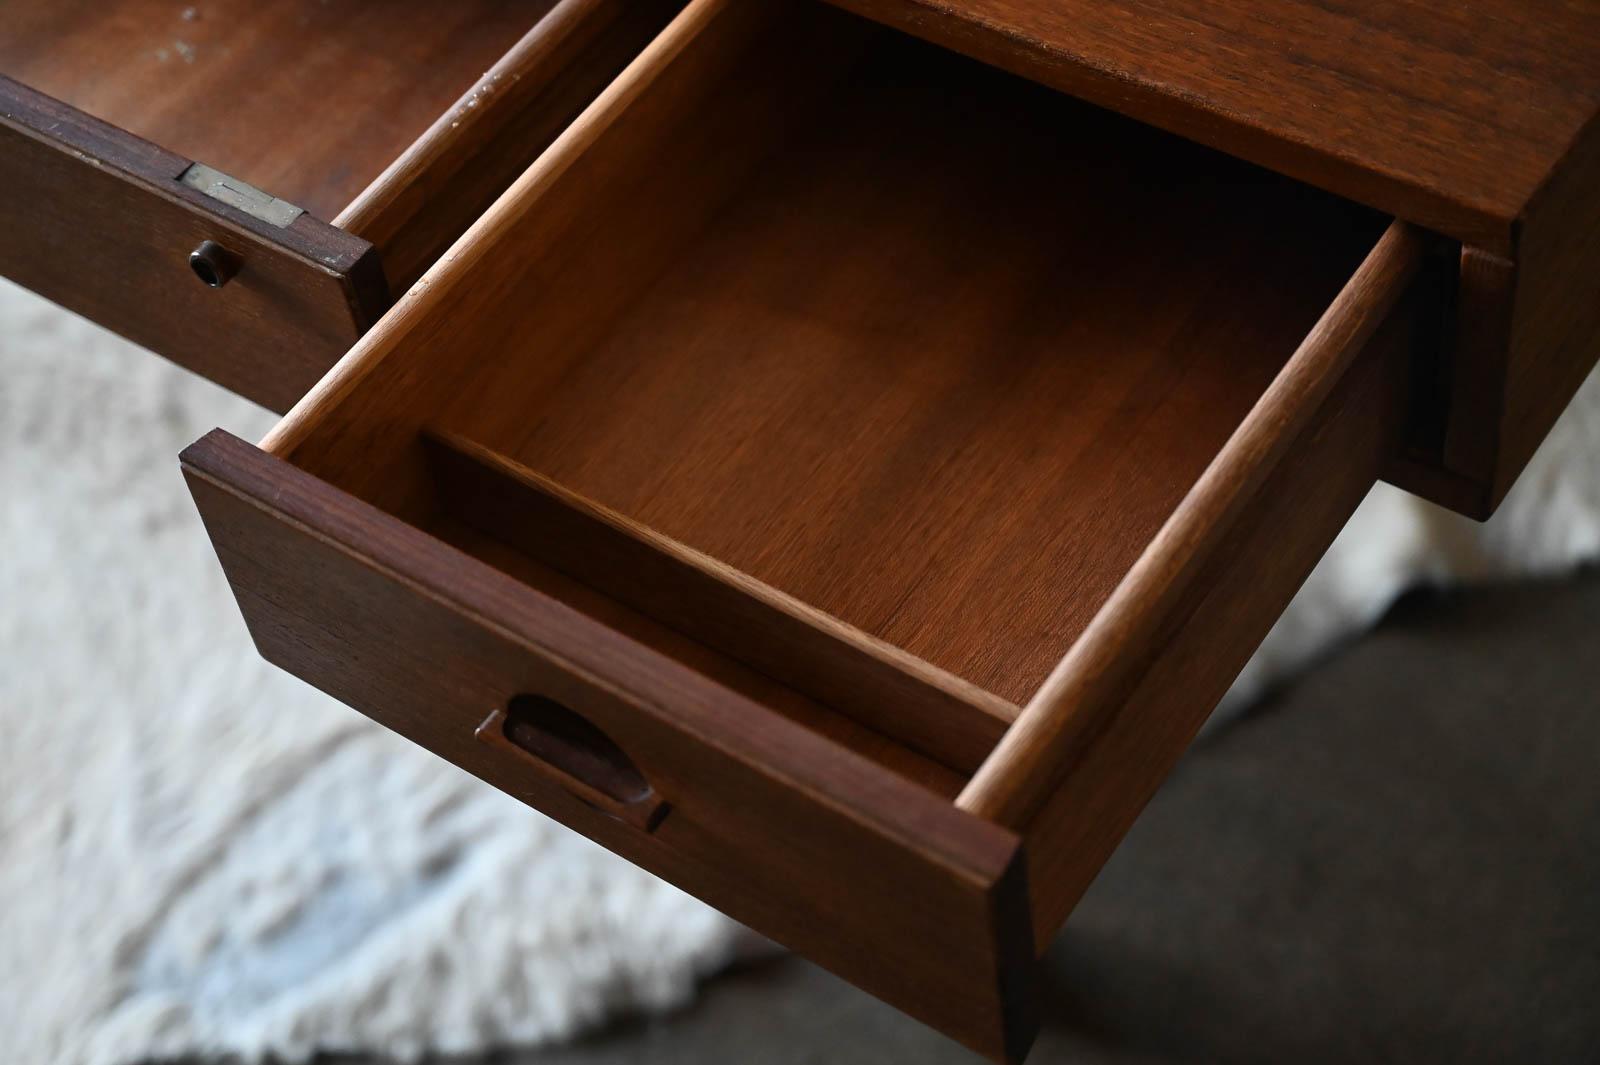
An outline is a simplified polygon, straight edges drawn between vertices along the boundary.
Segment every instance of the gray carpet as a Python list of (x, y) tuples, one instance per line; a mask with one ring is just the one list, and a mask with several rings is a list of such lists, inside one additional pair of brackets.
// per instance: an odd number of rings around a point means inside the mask
[[(1591, 572), (1572, 582), (1412, 595), (1375, 632), (1341, 651), (1238, 725), (1190, 754), (1097, 882), (1048, 957), (1047, 1023), (1029, 1065), (1164, 1063), (1581, 1063), (1600, 1059), (1600, 576)], [(494, 1065), (771, 1065), (977, 1062), (977, 1058), (807, 963), (791, 959), (724, 975), (689, 1010), (663, 1021), (624, 1024), (569, 1048), (496, 1055)]]

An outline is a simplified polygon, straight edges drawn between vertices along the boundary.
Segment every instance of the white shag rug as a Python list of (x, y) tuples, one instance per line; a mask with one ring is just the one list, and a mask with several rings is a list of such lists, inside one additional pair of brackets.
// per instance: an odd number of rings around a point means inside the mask
[(214, 425), (255, 440), (274, 422), (270, 414), (0, 280), (0, 1063), (114, 1064), (192, 1052), (234, 1052), (251, 1061), (271, 1052), (295, 1062), (320, 1049), (463, 1052), (567, 1037), (622, 1009), (663, 1009), (686, 1001), (699, 977), (724, 965), (741, 942), (736, 926), (713, 911), (258, 659), (178, 471), (177, 452)]
[[(258, 660), (177, 471), (177, 451), (216, 424), (254, 440), (272, 423), (268, 414), (0, 281), (0, 964), (0, 1060), (33, 1063), (118, 1063), (201, 1052), (300, 1060), (316, 1050), (467, 1052), (567, 1037), (619, 1011), (669, 1009), (754, 939), (715, 913)], [(1595, 378), (1493, 524), (1478, 528), (1385, 487), (1376, 490), (1231, 694), (1226, 712), (1378, 614), (1407, 584), (1558, 570), (1600, 550), (1600, 378)]]

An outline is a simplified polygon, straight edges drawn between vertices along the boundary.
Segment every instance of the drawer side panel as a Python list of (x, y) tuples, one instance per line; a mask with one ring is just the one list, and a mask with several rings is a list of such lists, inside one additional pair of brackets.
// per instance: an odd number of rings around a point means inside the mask
[(1414, 301), (1406, 301), (1388, 319), (1273, 473), (1190, 588), (1195, 605), (1186, 622), (1166, 639), (1115, 716), (1088, 744), (1062, 783), (1026, 828), (1037, 947), (1042, 952), (1241, 670), (1371, 487), (1400, 443), (1408, 383), (1408, 356), (1417, 326)]

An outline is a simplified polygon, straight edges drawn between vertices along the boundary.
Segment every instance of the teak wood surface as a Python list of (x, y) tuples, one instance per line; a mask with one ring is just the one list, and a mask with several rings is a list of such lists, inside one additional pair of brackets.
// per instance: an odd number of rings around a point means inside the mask
[(1517, 226), (1580, 141), (1600, 134), (1592, 126), (1600, 101), (1600, 5), (1569, 0), (1157, 0), (832, 0), (846, 7), (1023, 74), (1072, 94), (1364, 203), (1472, 246), (1505, 256), (1515, 248)]
[(1062, 766), (1052, 767), (1062, 781), (1026, 826), (1025, 839), (1031, 881), (1036, 947), (1042, 952), (1206, 719), (1377, 478), (1403, 439), (1408, 403), (1408, 361), (1420, 322), (1409, 298), (1385, 322), (1261, 486), (1209, 558), (1188, 577), (1190, 599), (1177, 614), (1187, 620), (1146, 656), (1136, 686)]
[[(258, 449), (216, 432), (184, 452), (184, 471), (257, 645), (271, 661), (995, 1059), (1019, 1060), (1033, 1034), (1034, 962), (1362, 495), (1385, 473), (1472, 514), (1495, 507), (1600, 350), (1600, 7), (1560, 0), (1216, 0), (692, 0), (615, 0), (292, 3), (19, 0), (0, 39), (0, 272), (274, 408), (295, 407)], [(278, 228), (180, 184), (197, 159), (309, 211)], [(187, 276), (186, 251), (209, 238), (243, 258), (239, 275), (215, 293)]]
[[(4, 206), (11, 236), (0, 250), (0, 270), (42, 294), (269, 407), (286, 411), (433, 261), (670, 18), (676, 0), (535, 0), (434, 5), (384, 2), (247, 4), (232, 0), (187, 5), (117, 0), (107, 3), (14, 3), (6, 5), (0, 43), (0, 103), (5, 106)], [(307, 211), (286, 228), (274, 227), (177, 182), (190, 161), (199, 161)], [(221, 244), (238, 267), (235, 277), (213, 292), (188, 275), (187, 256), (205, 239)]]
[[(1066, 655), (1051, 672), (958, 801), (958, 805), (985, 818), (1018, 829), (1032, 823), (1086, 743), (1108, 718), (1123, 709), (1151, 662), (1173, 638), (1173, 626), (1182, 624), (1184, 604), (1193, 601), (1196, 580), (1215, 569), (1213, 562), (1241, 525), (1248, 525), (1261, 505), (1262, 485), (1295, 449), (1304, 449), (1306, 429), (1391, 315), (1424, 263), (1425, 237), (1404, 222), (1392, 225), (1190, 491), (1152, 539)], [(1297, 526), (1289, 537), (1297, 542), (1307, 538)], [(1367, 435), (1384, 440), (1389, 434), (1375, 430)], [(1375, 481), (1377, 467), (1366, 463)], [(1404, 350), (1392, 361), (1404, 363)]]
[[(1317, 557), (1400, 446), (1432, 296), (1414, 285), (1426, 241), (1413, 227), (820, 4), (696, 0), (588, 109), (255, 450), (214, 435), (185, 456), (191, 483), (257, 641), (273, 660), (991, 1056), (1017, 1058), (1031, 1033), (1028, 959), (1042, 949)], [(559, 700), (625, 753), (668, 810), (658, 824), (596, 815), (600, 785), (470, 738), (518, 694)], [(1116, 681), (1095, 695), (1089, 726), (1060, 747), (1001, 739), (1022, 702), (1050, 717), (1077, 704), (1045, 679), (1078, 646), (1090, 647)], [(781, 884), (791, 828), (817, 847), (804, 879)], [(754, 804), (735, 836), (712, 808), (733, 794)], [(890, 916), (915, 885), (927, 886), (931, 909)], [(1136, 633), (1097, 622), (1135, 601)], [(923, 943), (900, 939), (925, 919), (949, 925)], [(850, 843), (839, 825), (903, 827)], [(839, 765), (871, 786), (835, 788)], [(997, 779), (1022, 802), (983, 798)]]
[(831, 616), (579, 495), (460, 436), (430, 434), (427, 439), (442, 509), (467, 526), (557, 570), (606, 597), (623, 602), (694, 641), (711, 646), (786, 686), (825, 704), (955, 770), (970, 773), (984, 760), (1016, 715), (1015, 707)]
[[(287, 410), (376, 318), (387, 297), (376, 256), (368, 243), (303, 213), (285, 228), (265, 222), (179, 182), (191, 161), (0, 76), (0, 274), (273, 410)], [(242, 262), (237, 275), (218, 291), (206, 287), (191, 273), (186, 257), (204, 240), (218, 241)]]
[[(551, 816), (997, 1059), (1021, 1059), (1034, 1028), (1025, 874), (1016, 835), (958, 811), (938, 795), (682, 664), (274, 458), (218, 430), (184, 452), (185, 475), (262, 655)], [(474, 738), (486, 715), (522, 693), (555, 700), (591, 723), (630, 756), (670, 809), (648, 829), (585, 801), (584, 791), (527, 769), (522, 758)]]
[[(1048, 673), (1371, 247), (1383, 221), (1358, 208), (1077, 104), (1041, 88), (843, 16), (801, 5), (781, 25), (836, 42), (865, 33), (855, 64), (801, 67), (772, 37), (758, 37), (693, 96), (674, 97), (688, 70), (714, 56), (707, 43), (588, 144), (515, 223), (492, 212), (477, 229), (487, 240), (450, 253), (457, 266), (407, 302), (268, 439), (268, 448), (398, 513), (423, 480), (404, 438), (427, 424), (467, 437), (574, 491), (1013, 703), (1025, 700)], [(341, 383), (365, 372), (434, 382), (411, 390), (369, 388), (339, 404)], [(1155, 168), (1184, 168), (1187, 183), (1156, 185)], [(476, 271), (473, 260), (493, 245), (497, 268)]]
[(1438, 395), (1418, 398), (1441, 409), (1442, 437), (1412, 443), (1413, 463), (1390, 471), (1403, 485), (1478, 518), (1492, 513), (1600, 354), (1600, 8), (1587, 0), (1135, 0), (831, 0), (845, 7), (1086, 99), (1389, 213), (1460, 242), (1458, 321)]
[(553, 6), (554, 0), (459, 0), (444, 5), (420, 0), (277, 0), (268, 4), (250, 0), (7, 0), (0, 40), (0, 73), (180, 155), (199, 160), (331, 221)]
[[(1600, 218), (1587, 178), (1598, 171), (1584, 70), (1517, 103), (1499, 85), (1469, 90), (1460, 73), (1497, 60), (1513, 85), (1537, 51), (1556, 72), (1584, 47), (1517, 24), (1506, 41), (1458, 40), (1481, 10), (1420, 32), (1411, 9), (1236, 0), (1210, 7), (1058, 4), (694, 0), (570, 125), (556, 116), (592, 93), (595, 64), (619, 63), (667, 8), (563, 0), (340, 215), (417, 282), (256, 448), (217, 432), (187, 450), (183, 469), (262, 654), (391, 727), (995, 1059), (1019, 1060), (1033, 1034), (1034, 962), (1323, 550), (1381, 473), (1410, 470), (1468, 511), (1492, 507), (1591, 357), (1590, 258)], [(1429, 133), (1508, 137), (1503, 169), (1472, 168), (1481, 149), (1431, 143)], [(1243, 56), (1329, 26), (1349, 32), (1246, 70)], [(1455, 96), (1429, 81), (1399, 100), (1397, 55), (1451, 75)], [(518, 168), (517, 150), (556, 138), (441, 256), (443, 245)], [(1419, 115), (1408, 146), (1355, 104)], [(1298, 122), (1322, 106), (1348, 143), (1305, 137)], [(1586, 16), (1539, 2), (1581, 42)], [(1299, 80), (1294, 98), (1254, 100), (1263, 84)], [(1139, 42), (1173, 51), (1163, 82)], [(1210, 60), (1210, 95), (1182, 88)], [(1060, 12), (1081, 16), (1071, 54)]]
[(334, 218), (334, 224), (373, 242), (379, 249), (391, 288), (406, 290), (639, 52), (682, 6), (681, 0), (557, 0), (530, 29)]

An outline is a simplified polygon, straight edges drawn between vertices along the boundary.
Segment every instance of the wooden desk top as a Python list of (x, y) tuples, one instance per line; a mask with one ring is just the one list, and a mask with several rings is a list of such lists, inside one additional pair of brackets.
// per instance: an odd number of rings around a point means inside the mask
[(1600, 139), (1600, 0), (833, 0), (839, 5), (1083, 98), (1346, 196), (1499, 255), (1515, 257), (1518, 222), (1535, 206), (1554, 173)]

